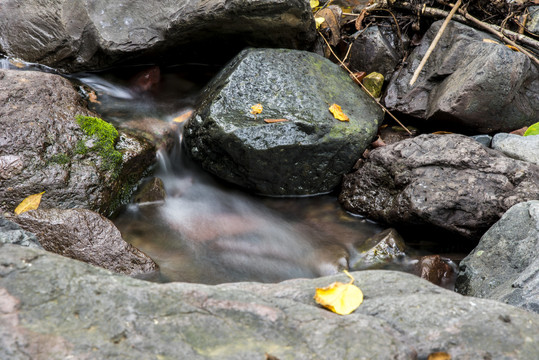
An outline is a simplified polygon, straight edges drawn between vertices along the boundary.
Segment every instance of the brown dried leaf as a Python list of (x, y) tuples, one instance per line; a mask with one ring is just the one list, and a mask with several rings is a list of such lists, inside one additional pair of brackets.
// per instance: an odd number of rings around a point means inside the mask
[(319, 11), (316, 15), (316, 17), (321, 17), (325, 19), (325, 20), (320, 26), (321, 29), (325, 29), (329, 28), (331, 32), (330, 38), (328, 42), (333, 46), (335, 46), (339, 43), (340, 39), (340, 21), (342, 13), (342, 10), (337, 6), (330, 5), (330, 6), (326, 8)]
[(100, 101), (97, 100), (97, 96), (95, 92), (94, 91), (90, 91), (88, 95), (88, 97), (89, 101), (93, 103), (97, 103), (100, 104)]
[(362, 23), (367, 12), (364, 8), (360, 13), (358, 17), (356, 18), (355, 25), (356, 30), (362, 30), (363, 27)]
[(45, 192), (44, 190), (43, 192), (36, 194), (31, 195), (27, 197), (18, 205), (14, 211), (15, 214), (18, 215), (24, 212), (37, 209), (39, 207), (41, 200), (42, 196)]
[(264, 122), (268, 123), (272, 123), (285, 122), (290, 120), (282, 118), (280, 119), (264, 119)]
[(437, 353), (433, 353), (429, 354), (428, 359), (429, 360), (451, 360), (451, 355), (445, 352), (435, 352)]

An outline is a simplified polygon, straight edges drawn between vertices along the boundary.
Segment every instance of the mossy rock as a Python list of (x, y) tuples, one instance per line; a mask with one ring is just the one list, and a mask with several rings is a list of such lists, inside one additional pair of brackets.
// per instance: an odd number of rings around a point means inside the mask
[[(383, 117), (383, 113), (374, 101), (358, 87), (342, 69), (325, 58), (310, 52), (281, 49), (246, 49), (227, 65), (205, 89), (193, 117), (185, 127), (184, 138), (189, 154), (201, 163), (206, 170), (230, 182), (263, 194), (274, 195), (305, 195), (329, 192), (340, 184), (342, 175), (349, 171), (373, 138)], [(334, 118), (328, 107), (334, 103), (341, 106), (350, 121), (340, 121)], [(251, 114), (251, 105), (262, 104), (262, 113)], [(285, 119), (286, 121), (266, 123), (264, 119)]]

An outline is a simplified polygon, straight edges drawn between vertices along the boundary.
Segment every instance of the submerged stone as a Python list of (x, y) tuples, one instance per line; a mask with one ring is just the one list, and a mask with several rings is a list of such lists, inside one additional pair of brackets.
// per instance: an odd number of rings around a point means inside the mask
[[(303, 195), (329, 192), (340, 183), (342, 175), (350, 170), (375, 135), (383, 114), (374, 101), (365, 93), (336, 65), (316, 54), (294, 50), (276, 49), (249, 49), (242, 52), (217, 75), (204, 91), (193, 116), (185, 128), (184, 139), (189, 154), (203, 165), (204, 169), (230, 182), (263, 194), (274, 195)], [(329, 110), (331, 104), (339, 104), (350, 121), (340, 121), (334, 118)], [(262, 105), (262, 111), (257, 114), (251, 113), (251, 107), (257, 104)], [(271, 123), (273, 118), (281, 121)]]
[(402, 238), (395, 229), (389, 228), (370, 238), (358, 246), (354, 246), (354, 256), (349, 260), (350, 269), (355, 271), (378, 266), (386, 264), (393, 261), (396, 261), (405, 257), (406, 246)]

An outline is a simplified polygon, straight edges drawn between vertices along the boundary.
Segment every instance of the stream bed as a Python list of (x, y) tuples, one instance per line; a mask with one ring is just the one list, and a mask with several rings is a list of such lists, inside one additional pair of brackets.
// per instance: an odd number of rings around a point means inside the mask
[[(314, 277), (331, 274), (346, 268), (348, 259), (357, 255), (356, 248), (372, 236), (384, 230), (384, 226), (346, 212), (339, 206), (336, 193), (307, 197), (290, 197), (276, 198), (257, 196), (225, 183), (205, 172), (183, 154), (181, 139), (181, 125), (174, 122), (175, 118), (192, 110), (203, 87), (217, 71), (217, 67), (198, 64), (191, 64), (164, 69), (152, 67), (126, 69), (96, 74), (75, 74), (72, 79), (82, 83), (97, 93), (97, 101), (90, 104), (104, 119), (118, 126), (137, 119), (152, 119), (166, 123), (175, 128), (175, 145), (171, 151), (158, 151), (158, 164), (152, 175), (162, 179), (167, 195), (165, 202), (128, 204), (113, 220), (121, 232), (124, 239), (147, 254), (159, 264), (160, 272), (144, 277), (148, 280), (160, 282), (178, 281), (211, 284), (241, 281), (276, 282), (299, 277)], [(384, 267), (410, 272), (419, 256), (431, 252), (417, 247), (407, 250), (407, 256)]]

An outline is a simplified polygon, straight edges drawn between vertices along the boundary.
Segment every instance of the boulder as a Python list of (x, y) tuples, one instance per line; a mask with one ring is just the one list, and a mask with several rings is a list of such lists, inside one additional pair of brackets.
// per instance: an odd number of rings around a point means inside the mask
[(492, 142), (492, 147), (510, 157), (539, 165), (539, 136), (535, 135), (527, 136), (521, 136), (512, 134), (501, 133), (494, 135)]
[(183, 283), (155, 284), (119, 275), (43, 251), (11, 245), (0, 245), (0, 359), (127, 358), (147, 359), (155, 357), (195, 359), (381, 359), (427, 359), (431, 353), (444, 352), (455, 359), (534, 359), (539, 350), (539, 315), (492, 300), (469, 298), (433, 285), (413, 275), (389, 271), (365, 271), (352, 273), (365, 295), (364, 303), (350, 315), (340, 316), (318, 306), (313, 298), (316, 287), (324, 287), (335, 281), (348, 282), (348, 278), (343, 274), (323, 278), (290, 280), (279, 284), (232, 283), (215, 286)]
[(24, 229), (36, 235), (45, 250), (75, 259), (116, 272), (129, 275), (142, 274), (158, 270), (158, 266), (145, 254), (124, 241), (119, 231), (110, 220), (92, 211), (83, 209), (49, 209), (43, 210), (39, 209), (22, 213), (13, 219)]
[(5, 0), (0, 9), (0, 52), (16, 58), (39, 63), (70, 72), (108, 68), (128, 61), (140, 63), (157, 62), (166, 59), (181, 62), (219, 57), (232, 56), (247, 45), (270, 47), (307, 48), (313, 43), (316, 33), (311, 9), (308, 2), (301, 0), (235, 0), (231, 1), (217, 0), (201, 1), (197, 0), (173, 1), (136, 0), (120, 4), (105, 0), (81, 1), (61, 0), (30, 0), (22, 2), (17, 0)]
[[(191, 157), (200, 162), (204, 169), (230, 182), (262, 194), (275, 195), (302, 195), (329, 192), (339, 184), (344, 173), (348, 172), (374, 136), (383, 117), (383, 113), (373, 100), (367, 95), (336, 65), (316, 54), (296, 50), (276, 49), (249, 49), (242, 52), (218, 74), (203, 92), (192, 117), (184, 129), (184, 142)], [(328, 109), (334, 103), (341, 106), (350, 121), (338, 121)], [(262, 104), (262, 112), (254, 115), (251, 106)], [(278, 119), (280, 122), (266, 123), (266, 119)]]
[(497, 151), (485, 147), (469, 137), (455, 134), (443, 135), (428, 134), (405, 140), (372, 150), (367, 160), (358, 164), (359, 168), (356, 172), (345, 176), (339, 200), (348, 211), (396, 226), (422, 226), (426, 229), (434, 227), (446, 230), (465, 238), (476, 240), (512, 206), (523, 201), (539, 199), (539, 166), (509, 158)]
[(399, 46), (399, 42), (396, 35), (390, 31), (375, 25), (367, 28), (354, 40), (350, 54), (350, 65), (354, 70), (366, 72), (368, 74), (373, 72), (377, 72), (382, 74), (386, 80), (390, 78), (401, 58)]
[(405, 66), (392, 78), (386, 93), (385, 100), (386, 107), (391, 111), (413, 116), (431, 123), (464, 129), (473, 133), (490, 133), (503, 131), (508, 132), (521, 127), (530, 125), (536, 121), (539, 110), (539, 72), (537, 68), (526, 55), (512, 50), (500, 43), (485, 42), (484, 39), (499, 42), (489, 35), (454, 21), (450, 23), (430, 57), (416, 82), (410, 87), (409, 81), (443, 22), (437, 20), (422, 38), (420, 45), (412, 51)]
[(539, 313), (539, 249), (539, 201), (529, 201), (515, 205), (506, 212), (499, 221), (495, 224), (484, 234), (476, 248), (460, 263), (460, 270), (457, 280), (456, 287), (457, 291), (463, 294), (500, 301), (532, 311)]
[(355, 245), (351, 251), (352, 255), (349, 261), (350, 269), (355, 271), (379, 266), (402, 259), (406, 256), (406, 246), (402, 238), (395, 229), (389, 228), (369, 238), (364, 242)]
[(0, 128), (9, 130), (0, 132), (0, 211), (12, 212), (19, 203), (29, 195), (45, 191), (41, 207), (71, 208), (78, 207), (87, 208), (109, 216), (124, 202), (129, 199), (132, 189), (155, 160), (155, 147), (143, 138), (125, 131), (118, 133), (113, 126), (97, 118), (95, 113), (88, 111), (77, 92), (70, 82), (62, 77), (54, 74), (30, 71), (0, 70)]
[(43, 249), (43, 248), (33, 233), (28, 232), (24, 230), (16, 223), (11, 221), (0, 215), (0, 243), (7, 243), (30, 247), (35, 248)]

